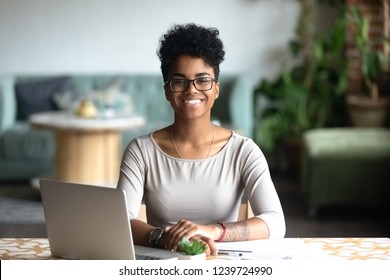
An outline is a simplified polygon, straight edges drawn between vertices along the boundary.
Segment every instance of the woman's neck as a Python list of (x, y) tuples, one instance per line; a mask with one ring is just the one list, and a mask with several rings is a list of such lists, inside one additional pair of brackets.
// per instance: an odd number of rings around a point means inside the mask
[(191, 122), (181, 122), (175, 121), (171, 127), (172, 133), (174, 137), (176, 142), (183, 142), (197, 144), (201, 143), (205, 141), (209, 141), (212, 133), (213, 126), (211, 121), (196, 122), (195, 121)]
[(183, 158), (208, 158), (212, 152), (215, 136), (215, 129), (210, 121), (203, 123), (198, 122), (196, 123), (180, 123), (176, 122), (169, 128), (170, 132), (171, 141), (173, 146), (174, 152), (178, 157)]

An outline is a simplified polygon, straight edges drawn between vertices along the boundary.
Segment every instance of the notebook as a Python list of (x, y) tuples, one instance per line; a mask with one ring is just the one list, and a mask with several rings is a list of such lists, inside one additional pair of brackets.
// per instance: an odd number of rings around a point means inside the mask
[(124, 191), (119, 189), (80, 184), (44, 179), (39, 181), (48, 238), (51, 252), (54, 257), (69, 259), (85, 259), (89, 260), (96, 259), (105, 260), (124, 259), (128, 260), (143, 259), (178, 259), (175, 252), (153, 248), (134, 245), (127, 209), (127, 204)]

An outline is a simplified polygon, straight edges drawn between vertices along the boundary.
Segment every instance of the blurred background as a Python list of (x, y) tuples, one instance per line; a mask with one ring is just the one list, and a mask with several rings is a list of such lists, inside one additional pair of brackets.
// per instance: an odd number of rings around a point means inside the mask
[[(286, 214), (288, 237), (334, 236), (389, 236), (390, 223), (384, 213), (388, 213), (390, 182), (389, 92), (388, 88), (389, 68), (389, 0), (215, 0), (211, 1), (147, 0), (140, 1), (128, 0), (0, 0), (0, 77), (96, 74), (160, 74), (159, 61), (156, 53), (161, 35), (172, 25), (191, 22), (219, 29), (226, 53), (225, 61), (221, 65), (221, 75), (240, 75), (248, 78), (253, 92), (253, 129), (250, 135), (261, 148), (266, 156)], [(0, 237), (33, 237), (46, 236), (39, 192), (30, 187), (30, 179), (14, 177), (0, 180)], [(384, 109), (383, 117), (374, 117), (378, 122), (374, 124), (355, 116), (354, 108), (363, 111), (363, 104), (376, 114)], [(1, 145), (0, 157), (9, 151)], [(320, 129), (324, 135), (309, 134)], [(363, 174), (365, 179), (360, 179), (355, 174)], [(356, 180), (365, 184), (357, 186)]]

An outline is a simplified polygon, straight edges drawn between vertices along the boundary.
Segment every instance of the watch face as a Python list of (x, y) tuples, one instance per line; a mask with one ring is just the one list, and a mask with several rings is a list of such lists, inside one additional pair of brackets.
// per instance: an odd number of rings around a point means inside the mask
[(156, 228), (151, 232), (149, 242), (153, 244), (156, 244), (162, 235), (163, 233), (163, 229), (160, 228)]

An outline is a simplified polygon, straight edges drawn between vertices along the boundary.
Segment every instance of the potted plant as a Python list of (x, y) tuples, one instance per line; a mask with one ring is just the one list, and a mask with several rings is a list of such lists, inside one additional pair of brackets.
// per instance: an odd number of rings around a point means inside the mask
[[(270, 104), (262, 113), (255, 117), (258, 119), (255, 131), (255, 139), (265, 153), (274, 154), (278, 151), (283, 151), (281, 161), (277, 160), (278, 164), (281, 162), (280, 167), (290, 172), (292, 176), (298, 179), (300, 174), (301, 142), (301, 136), (308, 129), (320, 127), (340, 126), (344, 124), (344, 94), (347, 84), (348, 63), (345, 57), (345, 15), (344, 4), (327, 2), (337, 6), (340, 13), (327, 32), (308, 37), (309, 32), (305, 31), (313, 22), (301, 20), (298, 29), (298, 40), (290, 42), (290, 51), (295, 58), (302, 62), (291, 68), (286, 68), (279, 77), (272, 81), (265, 79), (261, 81), (255, 92), (256, 98), (260, 98)], [(303, 5), (302, 12), (309, 12), (307, 6)], [(301, 17), (306, 20), (311, 18), (303, 13)]]
[[(344, 93), (346, 89), (347, 81), (348, 65), (345, 58), (345, 18), (344, 9), (340, 9), (341, 13), (327, 32), (314, 36), (310, 42), (310, 53), (301, 40), (291, 42), (290, 49), (293, 55), (304, 57), (303, 63), (284, 71), (275, 81), (263, 80), (256, 89), (255, 96), (263, 96), (273, 105), (268, 107), (259, 118), (255, 135), (255, 139), (266, 153), (271, 153), (281, 146), (285, 147), (290, 155), (290, 166), (298, 168), (300, 159), (300, 148), (301, 136), (306, 130), (317, 127), (338, 126), (343, 122), (343, 115)], [(299, 169), (291, 171), (299, 174)], [(308, 40), (302, 41), (307, 44)]]
[[(346, 99), (347, 109), (353, 126), (376, 127), (384, 126), (388, 123), (390, 104), (390, 99), (388, 95), (389, 75), (388, 66), (389, 68), (389, 62), (385, 55), (383, 50), (377, 50), (374, 48), (370, 38), (370, 20), (369, 16), (363, 14), (359, 8), (351, 8), (349, 12), (349, 18), (354, 29), (354, 33), (353, 40), (357, 49), (361, 80), (360, 93), (346, 95)], [(389, 39), (383, 36), (383, 44), (387, 44)], [(385, 16), (385, 25), (389, 26), (388, 18)]]
[(200, 260), (204, 260), (206, 257), (206, 252), (205, 254), (206, 249), (206, 245), (202, 244), (201, 242), (197, 240), (191, 241), (187, 238), (183, 238), (178, 244), (180, 253), (178, 255), (178, 259), (181, 260), (194, 260), (192, 259)]

